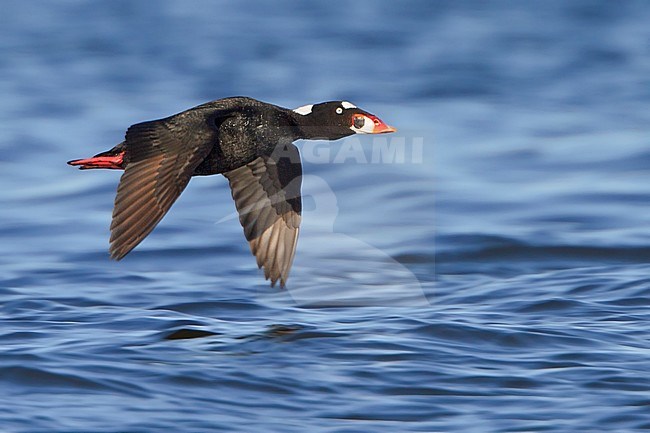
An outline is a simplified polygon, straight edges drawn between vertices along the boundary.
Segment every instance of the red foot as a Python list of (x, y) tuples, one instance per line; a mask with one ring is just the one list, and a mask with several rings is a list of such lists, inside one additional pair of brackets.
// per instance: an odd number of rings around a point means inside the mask
[(79, 169), (123, 169), (123, 162), (124, 152), (116, 155), (110, 156), (95, 156), (90, 158), (74, 160), (66, 162), (70, 165), (75, 166), (80, 166)]

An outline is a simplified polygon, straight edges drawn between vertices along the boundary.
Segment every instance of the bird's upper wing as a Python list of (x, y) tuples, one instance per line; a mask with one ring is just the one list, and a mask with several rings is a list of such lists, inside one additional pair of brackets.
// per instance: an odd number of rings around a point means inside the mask
[(150, 233), (163, 217), (187, 185), (195, 169), (205, 158), (212, 149), (215, 131), (207, 122), (220, 114), (226, 116), (228, 112), (212, 114), (209, 120), (201, 109), (159, 120), (141, 123), (132, 126), (127, 130), (125, 142), (129, 161), (119, 183), (111, 225), (110, 252), (111, 258), (118, 260), (124, 257)]
[(281, 287), (285, 285), (294, 258), (301, 218), (301, 183), (302, 169), (298, 149), (292, 144), (287, 144), (282, 151), (258, 158), (246, 165), (223, 174), (228, 178), (235, 203), (246, 238), (249, 242), (252, 253), (256, 256), (258, 267), (264, 267), (265, 279), (270, 279), (273, 286), (279, 279)]

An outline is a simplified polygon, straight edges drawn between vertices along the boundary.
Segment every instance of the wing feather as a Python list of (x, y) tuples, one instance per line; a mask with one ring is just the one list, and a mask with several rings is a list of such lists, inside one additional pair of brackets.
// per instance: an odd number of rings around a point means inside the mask
[(126, 147), (129, 160), (118, 187), (111, 226), (110, 253), (113, 259), (120, 260), (144, 239), (156, 226), (165, 215), (187, 185), (195, 169), (209, 153), (213, 144), (213, 133), (202, 118), (188, 118), (187, 113), (183, 118), (183, 122), (174, 122), (175, 117), (133, 125), (126, 133)]
[(298, 149), (291, 144), (288, 148), (289, 155), (259, 157), (247, 165), (223, 174), (228, 178), (243, 229), (258, 266), (264, 270), (265, 279), (270, 279), (273, 286), (279, 280), (281, 287), (285, 287), (295, 254), (299, 231), (301, 208), (300, 188), (302, 172)]

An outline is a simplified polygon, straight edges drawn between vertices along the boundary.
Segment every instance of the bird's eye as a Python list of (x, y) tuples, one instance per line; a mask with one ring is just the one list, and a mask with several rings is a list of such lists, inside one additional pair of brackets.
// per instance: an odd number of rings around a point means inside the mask
[(354, 128), (359, 129), (363, 128), (363, 127), (365, 123), (365, 117), (361, 115), (358, 115), (354, 117), (353, 124)]
[(336, 112), (337, 114), (341, 114), (343, 113), (343, 109), (342, 107), (338, 107), (337, 109), (336, 107)]

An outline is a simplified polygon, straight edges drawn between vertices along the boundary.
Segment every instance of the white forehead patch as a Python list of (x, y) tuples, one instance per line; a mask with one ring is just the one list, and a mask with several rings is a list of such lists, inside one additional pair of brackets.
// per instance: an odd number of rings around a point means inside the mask
[(358, 108), (355, 105), (347, 101), (342, 101), (341, 104), (343, 108), (347, 109)]
[(313, 104), (308, 104), (310, 105), (305, 105), (297, 108), (293, 110), (295, 113), (303, 115), (307, 115), (312, 113), (313, 108)]

